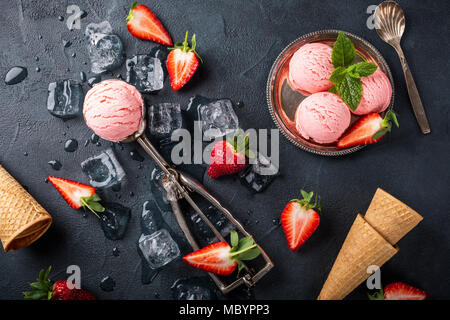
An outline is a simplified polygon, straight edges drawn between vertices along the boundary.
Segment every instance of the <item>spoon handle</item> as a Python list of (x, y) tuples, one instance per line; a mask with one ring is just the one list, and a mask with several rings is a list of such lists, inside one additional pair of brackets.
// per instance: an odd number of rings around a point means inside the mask
[(413, 111), (418, 123), (421, 130), (423, 134), (427, 134), (431, 132), (429, 124), (422, 102), (417, 88), (413, 77), (404, 54), (402, 48), (398, 45), (394, 46), (399, 56), (403, 70), (407, 86), (407, 88)]

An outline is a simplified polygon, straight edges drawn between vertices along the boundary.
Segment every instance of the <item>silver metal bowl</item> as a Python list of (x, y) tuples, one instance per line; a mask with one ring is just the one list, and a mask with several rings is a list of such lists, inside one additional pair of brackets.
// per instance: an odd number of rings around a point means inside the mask
[[(338, 30), (323, 30), (307, 34), (297, 39), (291, 43), (279, 54), (272, 67), (269, 74), (266, 91), (268, 107), (271, 115), (276, 124), (285, 137), (295, 145), (304, 150), (313, 153), (325, 156), (338, 156), (352, 153), (363, 148), (363, 146), (359, 146), (343, 149), (337, 148), (336, 144), (319, 144), (313, 141), (303, 138), (297, 131), (295, 127), (295, 120), (294, 116), (298, 106), (307, 96), (292, 89), (289, 84), (288, 78), (289, 62), (294, 53), (302, 46), (308, 43), (316, 42), (320, 42), (332, 45), (335, 41), (340, 31)], [(382, 115), (388, 110), (393, 108), (394, 102), (394, 84), (391, 72), (385, 60), (376, 48), (365, 40), (348, 32), (343, 32), (350, 38), (354, 45), (357, 52), (363, 56), (368, 61), (377, 64), (382, 71), (387, 75), (391, 83), (392, 89), (392, 95), (390, 104), (388, 108)], [(352, 115), (352, 122), (358, 119), (358, 116)], [(354, 62), (363, 61), (358, 55)]]

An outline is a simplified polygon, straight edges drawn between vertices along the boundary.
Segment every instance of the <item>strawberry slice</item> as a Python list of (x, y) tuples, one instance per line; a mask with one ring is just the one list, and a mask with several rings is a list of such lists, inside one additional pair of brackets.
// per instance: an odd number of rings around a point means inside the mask
[(287, 204), (281, 215), (281, 223), (284, 230), (290, 251), (296, 251), (314, 232), (317, 228), (320, 222), (320, 217), (316, 211), (321, 211), (321, 199), (316, 195), (314, 203), (310, 203), (313, 196), (313, 192), (308, 193), (303, 190), (300, 190), (304, 200), (293, 199)]
[(391, 121), (394, 122), (397, 127), (399, 127), (398, 121), (395, 113), (391, 110), (386, 113), (386, 115), (384, 119), (377, 113), (368, 114), (356, 122), (338, 142), (337, 146), (340, 148), (346, 148), (357, 145), (366, 145), (376, 143), (384, 137), (386, 133), (391, 131), (392, 126)]
[(245, 267), (242, 261), (255, 259), (261, 252), (251, 237), (246, 237), (239, 240), (237, 232), (231, 229), (230, 235), (233, 248), (226, 241), (216, 242), (183, 257), (183, 261), (184, 261), (191, 266), (214, 274), (226, 276), (234, 272), (237, 267), (239, 272)]
[(106, 209), (98, 202), (102, 199), (95, 193), (95, 189), (91, 186), (62, 178), (51, 176), (49, 176), (48, 179), (56, 189), (57, 189), (69, 206), (75, 209), (80, 209), (81, 207), (89, 209), (92, 212), (99, 218), (98, 212), (102, 212)]
[(427, 292), (424, 291), (411, 286), (401, 282), (396, 282), (390, 284), (384, 288), (384, 299), (387, 300), (427, 300), (428, 296)]
[(166, 64), (169, 75), (171, 85), (172, 89), (176, 91), (182, 88), (192, 77), (196, 71), (199, 65), (199, 61), (200, 57), (195, 50), (196, 46), (196, 38), (195, 33), (191, 40), (192, 46), (190, 48), (187, 40), (188, 36), (188, 32), (186, 32), (185, 38), (183, 43), (176, 43), (172, 50), (169, 54), (167, 58)]
[(149, 8), (144, 5), (140, 5), (136, 2), (134, 2), (126, 19), (127, 23), (127, 27), (130, 33), (134, 36), (141, 39), (146, 40), (154, 41), (162, 44), (168, 46), (172, 46), (173, 42), (169, 34), (163, 26), (160, 20), (156, 16)]
[(244, 169), (246, 165), (246, 156), (252, 156), (252, 153), (249, 148), (248, 136), (243, 137), (241, 129), (238, 129), (232, 138), (217, 142), (212, 149), (210, 159), (210, 164), (208, 170), (208, 174), (211, 178), (215, 179), (221, 176), (234, 174)]

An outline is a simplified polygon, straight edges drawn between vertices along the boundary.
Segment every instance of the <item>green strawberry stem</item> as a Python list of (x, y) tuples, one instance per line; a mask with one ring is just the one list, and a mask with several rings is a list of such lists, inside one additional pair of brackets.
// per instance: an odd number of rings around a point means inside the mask
[(253, 244), (253, 245), (243, 249), (242, 250), (230, 253), (230, 257), (233, 257), (240, 254), (248, 251), (258, 246), (255, 244)]
[(138, 4), (138, 3), (136, 0), (132, 5), (131, 10), (130, 8), (129, 14), (126, 19), (127, 22), (133, 19), (134, 18), (133, 14), (133, 10)]
[[(88, 200), (84, 199), (84, 197), (81, 197), (80, 199), (81, 205), (82, 203), (83, 208), (88, 208), (88, 210), (89, 210), (97, 216), (97, 218), (101, 219), (101, 218), (98, 214), (91, 206), (92, 205), (90, 205)], [(104, 212), (104, 207), (103, 210)]]
[(169, 48), (169, 50), (174, 50), (179, 49), (183, 52), (187, 53), (192, 51), (203, 64), (203, 61), (199, 54), (196, 51), (196, 35), (194, 34), (191, 39), (191, 43), (192, 43), (191, 47), (189, 46), (188, 39), (188, 32), (190, 31), (186, 31), (185, 37), (183, 43), (175, 43), (174, 47)]
[(376, 140), (386, 134), (386, 133), (391, 131), (392, 127), (392, 122), (397, 126), (395, 127), (399, 127), (399, 123), (395, 112), (391, 110), (389, 110), (386, 114), (380, 125), (380, 130), (375, 133), (372, 138), (372, 139)]

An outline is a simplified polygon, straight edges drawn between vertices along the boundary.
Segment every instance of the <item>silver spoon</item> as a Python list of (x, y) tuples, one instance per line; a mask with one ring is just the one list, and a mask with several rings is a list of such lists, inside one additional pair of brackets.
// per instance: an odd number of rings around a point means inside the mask
[(375, 27), (378, 34), (382, 40), (389, 44), (395, 49), (399, 56), (403, 70), (413, 111), (423, 135), (431, 132), (427, 117), (417, 88), (406, 59), (400, 44), (401, 38), (405, 29), (405, 18), (404, 13), (400, 6), (395, 1), (384, 1), (376, 8), (374, 17)]

